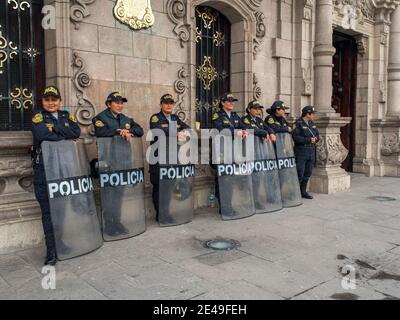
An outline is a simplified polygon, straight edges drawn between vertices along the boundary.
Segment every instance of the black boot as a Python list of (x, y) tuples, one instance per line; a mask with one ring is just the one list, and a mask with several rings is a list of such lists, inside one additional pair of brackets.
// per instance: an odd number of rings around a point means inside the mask
[(313, 195), (312, 197), (307, 191), (307, 183), (309, 182), (301, 182), (300, 187), (302, 198), (311, 199), (313, 199)]
[(55, 243), (54, 235), (50, 235), (45, 237), (46, 246), (47, 250), (46, 258), (44, 264), (53, 266), (56, 265), (57, 261), (57, 259)]

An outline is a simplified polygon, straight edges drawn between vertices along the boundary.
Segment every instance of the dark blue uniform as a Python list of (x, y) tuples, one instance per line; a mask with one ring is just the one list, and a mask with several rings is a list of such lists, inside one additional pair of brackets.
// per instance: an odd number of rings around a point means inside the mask
[(263, 121), (260, 117), (257, 117), (253, 118), (250, 114), (246, 114), (248, 115), (242, 117), (242, 121), (245, 128), (246, 129), (253, 129), (254, 131), (254, 135), (259, 137), (264, 138), (271, 134), (275, 133), (273, 129)]
[[(33, 145), (32, 156), (34, 177), (33, 181), (36, 198), (40, 205), (42, 213), (42, 219), (47, 249), (55, 251), (55, 240), (53, 228), (51, 220), (50, 210), (44, 166), (41, 150), (41, 143), (44, 141), (58, 141), (72, 139), (78, 139), (80, 135), (81, 131), (74, 116), (65, 111), (57, 111), (58, 119), (52, 114), (46, 111), (38, 112), (33, 118), (32, 123)], [(57, 235), (61, 237), (63, 235)], [(64, 248), (58, 248), (62, 250)]]
[[(158, 222), (159, 202), (160, 198), (159, 189), (159, 183), (160, 179), (159, 174), (160, 168), (159, 164), (149, 165), (150, 179), (153, 186), (153, 190), (152, 194), (153, 204), (157, 214), (156, 218)], [(162, 111), (152, 115), (150, 119), (150, 130), (155, 129), (160, 129), (164, 131), (166, 137), (170, 136), (169, 135), (169, 129), (170, 123), (169, 121)], [(177, 132), (192, 129), (176, 115), (171, 113), (171, 121), (176, 122)], [(163, 199), (162, 203), (168, 204), (171, 198), (171, 194), (162, 194)], [(151, 144), (155, 143), (157, 140), (157, 138), (151, 142)], [(167, 152), (167, 150), (164, 151)]]
[(268, 126), (270, 126), (272, 130), (276, 133), (288, 133), (290, 132), (290, 128), (289, 124), (285, 118), (283, 117), (279, 117), (274, 114), (271, 114), (266, 117), (265, 122)]
[(136, 137), (143, 137), (144, 132), (141, 126), (134, 121), (133, 119), (122, 114), (114, 116), (109, 107), (102, 112), (92, 119), (95, 129), (95, 133), (96, 137), (111, 137), (119, 135), (118, 129), (126, 129)]
[(309, 180), (311, 176), (315, 161), (316, 149), (316, 145), (311, 143), (311, 138), (316, 137), (319, 141), (319, 132), (315, 125), (312, 121), (308, 121), (308, 124), (301, 118), (294, 123), (293, 128), (293, 132), (292, 134), (295, 144), (294, 150), (296, 158), (296, 163), (300, 186), (302, 185), (306, 187)]

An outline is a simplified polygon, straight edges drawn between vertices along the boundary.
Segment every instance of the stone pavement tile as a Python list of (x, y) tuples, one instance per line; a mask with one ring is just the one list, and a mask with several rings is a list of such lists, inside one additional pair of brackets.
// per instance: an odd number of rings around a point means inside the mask
[(236, 280), (235, 275), (225, 272), (219, 269), (215, 266), (211, 266), (203, 263), (197, 259), (199, 257), (195, 257), (184, 260), (179, 261), (179, 267), (205, 280), (218, 286), (228, 282)]
[(0, 277), (10, 286), (15, 288), (19, 288), (32, 279), (40, 278), (40, 273), (31, 265), (26, 262), (21, 258), (15, 255), (11, 254), (12, 255), (0, 255)]
[(400, 255), (400, 245), (397, 245), (396, 247), (391, 250), (390, 249), (390, 253), (397, 254), (395, 255)]
[[(230, 262), (215, 266), (219, 269), (236, 275), (238, 279), (241, 279), (253, 284), (269, 292), (285, 298), (289, 298), (295, 295), (319, 284), (321, 281), (310, 276), (307, 276), (292, 270), (289, 268), (251, 256)], [(332, 278), (327, 277), (324, 281), (330, 280)]]
[(199, 296), (194, 299), (197, 300), (282, 300), (283, 298), (273, 293), (267, 291), (255, 285), (242, 280), (229, 282), (217, 288)]
[(400, 241), (400, 233), (396, 230), (378, 226), (359, 221), (352, 219), (342, 219), (344, 220), (330, 221), (325, 224), (327, 228), (338, 230), (343, 233), (347, 233), (353, 237), (361, 237), (370, 238), (375, 240), (393, 243)]
[(210, 290), (213, 286), (205, 281), (195, 276), (176, 266), (166, 263), (149, 267), (141, 273), (130, 272), (115, 263), (111, 263), (91, 272), (86, 273), (80, 277), (110, 299), (186, 299)]
[(214, 266), (218, 265), (219, 264), (225, 263), (237, 260), (242, 258), (248, 256), (248, 254), (238, 250), (231, 250), (229, 251), (217, 251), (209, 253), (195, 257), (198, 261), (205, 265)]
[[(373, 223), (375, 224), (375, 225), (384, 227), (397, 230), (400, 232), (400, 216), (398, 217), (396, 217), (388, 219), (382, 220)], [(399, 243), (400, 241), (400, 235), (399, 237)]]
[(14, 289), (7, 284), (1, 277), (0, 279), (0, 300), (4, 300), (5, 299), (12, 294), (12, 292), (16, 289)]
[(25, 261), (27, 263), (31, 265), (40, 273), (44, 265), (44, 261), (46, 256), (46, 250), (44, 246), (40, 246), (40, 247), (33, 248), (16, 252), (15, 255), (19, 257)]
[(353, 290), (345, 290), (342, 286), (342, 279), (335, 278), (314, 288), (295, 297), (293, 297), (293, 300), (358, 300), (381, 300), (385, 298), (385, 295), (382, 294), (370, 289), (360, 286), (356, 284), (356, 288)]
[(24, 284), (24, 286), (17, 290), (6, 298), (12, 300), (74, 300), (78, 299), (83, 300), (102, 300), (106, 299), (103, 295), (85, 282), (69, 272), (56, 272), (56, 287), (54, 290), (48, 289), (49, 290), (43, 289), (42, 282), (44, 278), (39, 278), (33, 279)]
[(123, 268), (130, 274), (140, 274), (145, 271), (150, 267), (160, 265), (166, 262), (155, 256), (147, 255), (143, 256), (137, 255), (131, 255), (129, 256), (125, 256), (112, 259), (116, 264)]

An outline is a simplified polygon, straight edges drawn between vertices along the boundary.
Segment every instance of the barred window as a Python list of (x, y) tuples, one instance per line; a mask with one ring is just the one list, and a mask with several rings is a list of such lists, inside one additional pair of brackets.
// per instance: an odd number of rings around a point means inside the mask
[(19, 131), (30, 130), (32, 114), (41, 104), (40, 94), (43, 89), (45, 75), (44, 68), (44, 48), (43, 44), (44, 34), (41, 24), (42, 15), (41, 12), (43, 4), (43, 0), (2, 0), (0, 3), (0, 131)]
[(204, 6), (198, 6), (195, 11), (196, 13), (196, 112), (196, 122), (199, 122), (201, 128), (210, 128), (212, 123), (212, 114), (217, 110), (219, 99), (223, 94), (230, 91), (230, 76), (231, 32), (231, 25), (228, 19), (218, 11), (210, 7)]

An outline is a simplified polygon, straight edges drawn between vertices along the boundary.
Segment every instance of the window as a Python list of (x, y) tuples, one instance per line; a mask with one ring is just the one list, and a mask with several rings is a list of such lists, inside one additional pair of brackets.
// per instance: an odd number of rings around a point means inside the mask
[(42, 16), (41, 11), (43, 5), (42, 0), (2, 0), (0, 3), (0, 131), (17, 131), (30, 130), (32, 114), (40, 105), (41, 100), (40, 96), (44, 83), (44, 62), (43, 31), (41, 25)]
[(196, 110), (196, 122), (200, 123), (200, 128), (211, 128), (212, 114), (217, 110), (219, 99), (223, 94), (230, 91), (230, 64), (231, 42), (231, 26), (229, 20), (219, 12), (210, 7), (202, 6), (196, 7)]

